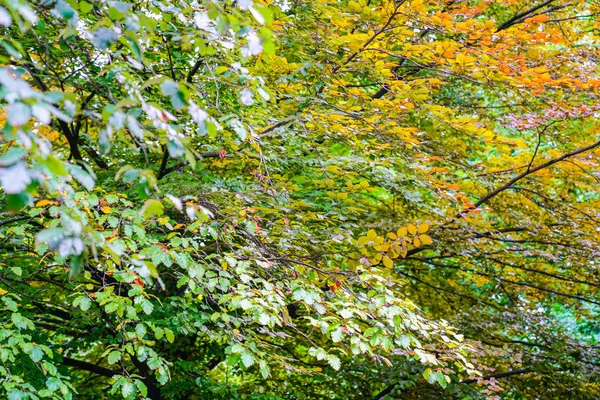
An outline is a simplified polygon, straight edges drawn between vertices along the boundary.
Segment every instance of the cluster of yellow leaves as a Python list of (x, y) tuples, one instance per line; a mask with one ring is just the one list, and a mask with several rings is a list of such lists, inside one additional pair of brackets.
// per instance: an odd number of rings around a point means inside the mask
[(387, 238), (379, 235), (373, 230), (369, 230), (365, 236), (360, 236), (356, 242), (357, 252), (350, 254), (349, 260), (349, 264), (355, 266), (359, 264), (370, 266), (374, 266), (381, 263), (387, 268), (393, 268), (393, 260), (400, 257), (405, 258), (410, 250), (426, 245), (430, 245), (432, 241), (431, 237), (425, 233), (429, 231), (429, 224), (423, 223), (418, 225), (410, 224), (408, 226), (399, 228), (397, 231), (387, 233)]

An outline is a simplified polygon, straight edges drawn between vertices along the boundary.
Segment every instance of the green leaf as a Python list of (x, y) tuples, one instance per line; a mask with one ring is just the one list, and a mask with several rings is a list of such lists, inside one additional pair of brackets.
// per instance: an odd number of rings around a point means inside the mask
[(121, 391), (123, 398), (127, 398), (133, 395), (135, 391), (135, 385), (131, 382), (128, 381), (128, 382), (123, 383), (121, 387)]
[(6, 194), (6, 209), (15, 213), (18, 212), (29, 203), (29, 196), (25, 193), (21, 193), (17, 194)]
[(173, 343), (175, 339), (174, 333), (169, 329), (165, 329), (165, 334), (167, 339), (169, 343)]
[(332, 355), (328, 355), (327, 358), (327, 360), (330, 365), (333, 369), (337, 371), (340, 369), (341, 365), (341, 361), (338, 356)]
[(142, 208), (141, 213), (144, 217), (149, 218), (163, 215), (164, 211), (164, 205), (160, 201), (153, 199), (147, 199)]
[(246, 350), (241, 353), (241, 361), (245, 368), (248, 368), (254, 364), (255, 360), (253, 355), (250, 351)]
[(46, 385), (49, 390), (53, 392), (57, 391), (61, 386), (62, 385), (62, 381), (58, 378), (54, 377), (49, 377), (46, 382)]
[(109, 364), (112, 365), (120, 361), (121, 357), (121, 352), (117, 351), (112, 351), (108, 354), (108, 358), (107, 359)]
[(143, 381), (139, 380), (140, 379), (135, 379), (134, 382), (140, 393), (143, 397), (146, 397), (148, 392), (147, 388)]
[(30, 358), (35, 362), (38, 362), (42, 360), (44, 354), (43, 353), (42, 349), (38, 346), (34, 345), (31, 349), (29, 353)]
[(49, 155), (43, 163), (48, 169), (51, 173), (57, 176), (67, 176), (68, 174), (67, 170), (63, 162), (53, 155)]

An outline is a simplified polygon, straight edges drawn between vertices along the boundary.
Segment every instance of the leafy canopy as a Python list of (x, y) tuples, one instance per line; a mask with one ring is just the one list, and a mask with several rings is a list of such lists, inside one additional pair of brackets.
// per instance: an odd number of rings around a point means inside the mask
[(0, 180), (3, 209), (0, 221), (0, 394), (10, 399), (69, 398), (234, 399), (531, 398), (596, 398), (599, 392), (598, 323), (599, 176), (598, 153), (598, 3), (593, 1), (298, 0), (138, 1), (14, 0), (0, 3), (0, 147)]

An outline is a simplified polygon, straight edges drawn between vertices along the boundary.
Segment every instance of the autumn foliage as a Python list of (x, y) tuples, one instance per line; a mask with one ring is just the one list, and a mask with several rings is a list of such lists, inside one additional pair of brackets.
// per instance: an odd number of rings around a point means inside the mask
[(594, 399), (600, 397), (600, 306), (598, 261), (600, 209), (599, 58), (600, 3), (592, 1), (544, 0), (297, 0), (135, 1), (18, 0), (0, 2), (0, 205), (0, 396), (13, 400), (46, 398), (207, 399)]

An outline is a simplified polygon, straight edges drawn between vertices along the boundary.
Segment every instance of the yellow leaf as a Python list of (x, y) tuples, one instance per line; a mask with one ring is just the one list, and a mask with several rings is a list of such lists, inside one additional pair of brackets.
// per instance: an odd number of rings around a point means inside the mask
[(388, 238), (392, 240), (396, 240), (397, 239), (397, 235), (395, 233), (391, 232), (387, 234)]
[(325, 168), (326, 172), (337, 173), (335, 174), (340, 173), (339, 168), (336, 166), (330, 165)]
[(402, 227), (398, 229), (397, 234), (398, 237), (403, 237), (407, 235), (407, 229), (406, 227)]
[(45, 200), (41, 200), (36, 203), (36, 207), (43, 207), (49, 205), (57, 205), (58, 203), (54, 201), (43, 199)]
[(369, 262), (370, 261), (372, 265), (377, 265), (381, 261), (383, 256), (382, 255), (381, 253), (376, 253), (374, 256), (369, 258)]
[(158, 219), (157, 218), (157, 222), (162, 225), (166, 224), (169, 220), (169, 217), (163, 217)]
[(422, 244), (426, 245), (430, 245), (432, 242), (432, 240), (430, 236), (426, 235), (422, 234), (424, 235), (420, 235), (419, 238)]
[(387, 243), (383, 243), (381, 244), (376, 245), (372, 246), (377, 250), (380, 251), (388, 251), (390, 247), (391, 246)]
[(421, 243), (419, 238), (414, 238), (413, 242), (415, 247), (420, 247)]
[(112, 212), (110, 207), (106, 206), (103, 206), (105, 207), (101, 207), (103, 208), (101, 209), (104, 214), (111, 214), (111, 212)]
[(8, 293), (8, 291), (2, 288), (0, 288), (0, 295), (4, 295)]
[(429, 224), (425, 223), (418, 225), (418, 232), (420, 233), (424, 233), (428, 231), (429, 229)]
[(383, 259), (383, 265), (387, 268), (393, 268), (393, 262), (391, 258), (387, 256), (384, 256)]
[(413, 224), (409, 224), (407, 228), (408, 232), (412, 235), (415, 235), (417, 232), (417, 227)]

